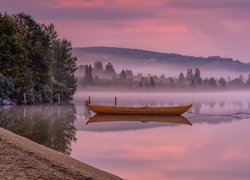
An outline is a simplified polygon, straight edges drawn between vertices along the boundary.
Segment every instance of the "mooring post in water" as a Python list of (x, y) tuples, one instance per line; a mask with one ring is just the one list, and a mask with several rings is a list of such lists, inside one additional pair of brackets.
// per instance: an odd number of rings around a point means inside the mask
[(87, 100), (85, 100), (85, 107), (88, 107), (89, 103), (89, 101)]
[(91, 104), (91, 99), (89, 95), (88, 99), (88, 103)]
[(117, 106), (117, 97), (115, 95), (115, 106)]
[(26, 93), (23, 94), (24, 98), (24, 104), (27, 104)]
[(58, 93), (58, 103), (59, 105), (61, 100), (60, 99), (60, 93)]

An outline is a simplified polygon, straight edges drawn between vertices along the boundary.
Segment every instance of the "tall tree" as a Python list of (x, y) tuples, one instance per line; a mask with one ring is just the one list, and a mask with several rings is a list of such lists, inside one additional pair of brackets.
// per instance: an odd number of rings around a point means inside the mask
[(133, 78), (133, 74), (132, 70), (125, 69), (127, 70), (125, 70), (126, 76), (127, 78), (132, 79)]
[(61, 40), (57, 38), (57, 33), (54, 28), (54, 24), (46, 25), (37, 23), (31, 16), (21, 13), (14, 15), (0, 14), (0, 63), (1, 67), (0, 72), (1, 73), (12, 81), (17, 89), (17, 96), (22, 96), (22, 93), (27, 93), (27, 97), (35, 99), (40, 102), (45, 100), (49, 102), (53, 99), (53, 93), (63, 92), (65, 99), (63, 100), (71, 100), (76, 88), (76, 80), (74, 76), (76, 68), (76, 58), (72, 54), (72, 48), (70, 43), (66, 40)]
[(50, 53), (49, 49), (51, 44), (50, 43), (50, 38), (48, 34), (46, 32), (43, 26), (39, 24), (30, 16), (23, 13), (18, 13), (20, 14), (14, 15), (14, 20), (17, 27), (25, 43), (24, 45), (28, 53), (28, 58), (30, 59), (29, 66), (31, 70), (33, 79), (36, 84), (34, 85), (41, 84), (49, 84), (51, 79), (50, 80), (50, 75), (51, 69), (53, 62), (49, 57)]
[(194, 83), (197, 85), (201, 85), (202, 81), (200, 70), (197, 68), (195, 69), (194, 78)]
[(105, 67), (105, 72), (107, 75), (111, 75), (111, 76), (115, 75), (115, 70), (112, 64), (109, 62)]
[(185, 78), (184, 79), (184, 74), (182, 72), (179, 74), (178, 81), (177, 79), (178, 84), (182, 84), (180, 85), (184, 84)]
[(174, 85), (174, 78), (173, 77), (169, 77), (169, 84), (172, 88)]
[(18, 29), (14, 21), (13, 17), (10, 16), (6, 14), (1, 14), (0, 12), (0, 68), (0, 73), (9, 78), (19, 90), (20, 93), (25, 92), (31, 92), (35, 83), (32, 81), (32, 77), (31, 72), (29, 69), (29, 65), (30, 60), (28, 57), (28, 53), (24, 46), (24, 40), (23, 40), (21, 35), (18, 31)]
[(215, 79), (216, 78), (211, 77), (208, 81), (210, 87), (217, 87), (217, 83)]
[(250, 75), (249, 73), (248, 78), (246, 82), (246, 86), (249, 87), (250, 87)]
[(122, 70), (120, 74), (120, 79), (122, 80), (126, 80), (127, 77), (126, 74), (125, 70)]
[(226, 83), (227, 84), (225, 79), (222, 77), (221, 77), (218, 82), (220, 87), (226, 87)]
[(165, 79), (165, 75), (163, 73), (160, 77), (160, 84), (163, 84)]
[(71, 43), (64, 39), (62, 40), (58, 40), (54, 42), (53, 49), (54, 54), (53, 58), (55, 62), (54, 63), (52, 73), (53, 76), (56, 81), (57, 82), (63, 85), (64, 88), (67, 89), (68, 93), (67, 93), (65, 98), (70, 99), (72, 99), (72, 97), (76, 90), (77, 86), (76, 78), (75, 78), (74, 74), (77, 68), (76, 63), (77, 59), (76, 57), (72, 55), (72, 48)]
[(229, 82), (229, 85), (234, 88), (240, 88), (244, 86), (244, 83), (242, 79), (240, 78), (236, 78), (232, 80)]
[(187, 71), (186, 78), (185, 78), (187, 82), (191, 84), (194, 77), (193, 72), (193, 70), (192, 69), (188, 69)]
[(149, 84), (152, 88), (153, 87), (155, 86), (155, 82), (153, 77), (151, 76), (150, 76), (149, 80)]
[(103, 66), (102, 62), (98, 61), (97, 60), (94, 64), (94, 69), (98, 72), (103, 72), (104, 68), (103, 70)]
[(93, 82), (92, 67), (91, 65), (86, 65), (85, 74), (84, 78), (84, 82), (87, 84), (92, 84)]

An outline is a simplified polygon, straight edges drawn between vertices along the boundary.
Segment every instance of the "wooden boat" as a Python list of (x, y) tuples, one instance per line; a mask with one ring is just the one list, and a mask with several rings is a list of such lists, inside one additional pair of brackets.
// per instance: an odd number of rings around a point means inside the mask
[(103, 115), (97, 114), (89, 119), (86, 124), (93, 123), (107, 122), (122, 121), (131, 121), (150, 122), (165, 122), (170, 123), (185, 124), (192, 125), (185, 117), (178, 115), (168, 116), (170, 115), (163, 116), (147, 115), (149, 116), (139, 115)]
[(180, 115), (187, 111), (192, 105), (183, 106), (167, 107), (151, 107), (147, 106), (143, 107), (122, 107), (110, 106), (96, 105), (90, 104), (89, 103), (88, 108), (97, 114), (107, 114), (126, 115)]

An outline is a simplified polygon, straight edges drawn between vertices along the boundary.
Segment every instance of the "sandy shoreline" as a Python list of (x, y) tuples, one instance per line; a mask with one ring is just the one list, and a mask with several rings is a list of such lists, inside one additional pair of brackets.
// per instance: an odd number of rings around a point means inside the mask
[(116, 176), (100, 170), (72, 158), (63, 154), (31, 141), (23, 137), (19, 136), (4, 129), (0, 127), (0, 175), (1, 179), (75, 179), (83, 179), (112, 180), (121, 179)]

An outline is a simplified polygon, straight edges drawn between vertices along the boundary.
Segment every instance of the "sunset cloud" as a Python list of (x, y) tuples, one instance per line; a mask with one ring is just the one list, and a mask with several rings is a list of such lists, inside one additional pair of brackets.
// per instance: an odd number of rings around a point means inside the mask
[(200, 56), (218, 55), (231, 57), (245, 61), (250, 61), (250, 54), (249, 50), (250, 44), (248, 40), (250, 37), (250, 0), (205, 0), (201, 1), (197, 0), (168, 0), (150, 1), (136, 0), (132, 1), (128, 0), (46, 0), (42, 1), (12, 0), (6, 1), (0, 0), (0, 8), (1, 12), (15, 13), (22, 12), (30, 14), (37, 20), (43, 23), (47, 23), (51, 22), (55, 24), (61, 37), (64, 37), (72, 41), (73, 46), (118, 46), (170, 52)]

